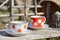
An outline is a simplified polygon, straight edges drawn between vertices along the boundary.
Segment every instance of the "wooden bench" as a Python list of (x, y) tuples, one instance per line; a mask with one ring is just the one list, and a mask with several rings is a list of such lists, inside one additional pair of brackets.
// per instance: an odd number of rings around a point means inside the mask
[(0, 30), (0, 40), (28, 40), (41, 39), (46, 38), (59, 37), (60, 35), (60, 30), (59, 30), (52, 28), (47, 28), (49, 29), (46, 28), (44, 29), (35, 30), (31, 30), (30, 29), (31, 33), (23, 36), (18, 37), (14, 37), (9, 35), (5, 32), (7, 30)]

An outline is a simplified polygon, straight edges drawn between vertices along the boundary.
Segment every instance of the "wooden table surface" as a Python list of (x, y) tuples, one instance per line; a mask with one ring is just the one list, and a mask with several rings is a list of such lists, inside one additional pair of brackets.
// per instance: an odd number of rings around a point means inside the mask
[(55, 37), (59, 37), (60, 35), (60, 30), (55, 29), (51, 28), (46, 28), (48, 29), (44, 29), (34, 30), (29, 30), (32, 32), (28, 34), (23, 36), (17, 37), (12, 36), (6, 33), (6, 30), (0, 30), (0, 40), (28, 40), (39, 39), (46, 38)]

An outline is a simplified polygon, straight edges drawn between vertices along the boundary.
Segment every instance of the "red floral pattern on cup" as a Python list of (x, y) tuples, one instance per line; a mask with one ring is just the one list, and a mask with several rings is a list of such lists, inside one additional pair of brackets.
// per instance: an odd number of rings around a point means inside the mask
[(17, 29), (17, 32), (22, 32), (22, 30), (21, 29)]
[(12, 28), (15, 29), (15, 25), (12, 25)]
[(38, 18), (32, 17), (31, 19), (32, 27), (37, 28), (41, 28), (43, 23), (45, 22), (45, 18), (43, 17), (36, 17)]
[(27, 25), (24, 25), (24, 29), (27, 29)]

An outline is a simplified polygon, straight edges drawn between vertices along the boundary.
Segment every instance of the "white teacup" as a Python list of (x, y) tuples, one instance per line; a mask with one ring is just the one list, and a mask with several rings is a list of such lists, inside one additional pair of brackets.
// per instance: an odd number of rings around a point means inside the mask
[(6, 24), (6, 28), (9, 29), (13, 30), (12, 31), (12, 32), (17, 33), (23, 33), (27, 32), (28, 22), (24, 21), (12, 21), (8, 24)]

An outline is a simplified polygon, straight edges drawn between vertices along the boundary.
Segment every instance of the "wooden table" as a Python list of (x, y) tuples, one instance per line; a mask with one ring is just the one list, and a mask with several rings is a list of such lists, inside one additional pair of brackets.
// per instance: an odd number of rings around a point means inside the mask
[(5, 30), (0, 30), (0, 40), (30, 40), (37, 39), (48, 38), (55, 37), (59, 37), (60, 35), (60, 30), (55, 29), (51, 28), (46, 28), (48, 29), (43, 29), (35, 30), (31, 30), (31, 33), (23, 36), (17, 37), (10, 36), (10, 35), (5, 32)]

